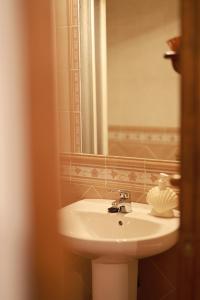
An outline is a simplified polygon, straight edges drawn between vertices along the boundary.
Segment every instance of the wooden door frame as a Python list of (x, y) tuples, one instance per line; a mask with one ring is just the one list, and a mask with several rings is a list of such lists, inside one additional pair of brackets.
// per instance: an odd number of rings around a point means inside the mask
[(182, 29), (181, 60), (181, 71), (182, 75), (181, 84), (181, 171), (182, 178), (180, 203), (181, 207), (181, 222), (179, 246), (178, 288), (178, 299), (185, 300), (191, 300), (200, 299), (200, 210), (200, 2), (197, 0), (181, 0), (181, 7)]

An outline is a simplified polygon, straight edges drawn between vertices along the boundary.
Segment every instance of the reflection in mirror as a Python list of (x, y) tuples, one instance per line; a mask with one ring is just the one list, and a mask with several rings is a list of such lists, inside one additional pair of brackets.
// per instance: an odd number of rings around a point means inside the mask
[(104, 155), (108, 154), (108, 147), (107, 104), (107, 58), (106, 35), (106, 8), (105, 1), (85, 0), (80, 0), (80, 57), (81, 67), (80, 71), (81, 75), (81, 101), (82, 123), (82, 151), (85, 153), (104, 154)]
[(167, 60), (163, 59), (163, 55), (168, 47), (166, 41), (175, 36), (179, 35), (179, 13), (178, 0), (161, 1), (157, 0), (138, 1), (134, 0), (105, 0), (86, 0), (80, 0), (80, 53), (81, 75), (82, 141), (82, 152), (155, 159), (174, 160), (178, 159), (179, 137), (179, 75), (172, 71), (171, 66)]

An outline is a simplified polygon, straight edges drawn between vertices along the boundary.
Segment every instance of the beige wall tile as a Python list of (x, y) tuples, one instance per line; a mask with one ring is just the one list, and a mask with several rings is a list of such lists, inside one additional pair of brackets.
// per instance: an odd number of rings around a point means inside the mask
[(77, 0), (67, 0), (67, 8), (68, 22), (68, 26), (77, 26), (79, 23), (78, 15), (79, 5), (79, 1)]
[(56, 42), (57, 60), (57, 66), (58, 70), (65, 68), (68, 69), (69, 61), (69, 56), (68, 52), (69, 47), (68, 42), (69, 44), (68, 37), (68, 28), (66, 27), (58, 27), (56, 30)]
[(79, 68), (79, 29), (76, 25), (75, 27), (69, 27), (69, 55), (70, 69), (73, 70), (78, 70)]
[(69, 77), (69, 73), (68, 69), (63, 69), (65, 68), (61, 69), (57, 72), (57, 98), (58, 102), (57, 106), (57, 110), (62, 111), (70, 111), (70, 86)]
[(54, 0), (55, 12), (56, 24), (57, 28), (59, 26), (67, 26), (67, 1), (69, 0)]
[(80, 101), (81, 99), (80, 82), (80, 77), (79, 70), (70, 70), (70, 110), (74, 112), (81, 112), (81, 105)]
[(60, 111), (59, 114), (59, 138), (60, 152), (65, 153), (69, 153), (71, 150), (72, 145), (71, 144), (71, 140), (70, 123), (70, 113), (65, 111)]
[(81, 114), (78, 112), (72, 112), (71, 111), (70, 116), (71, 124), (70, 122), (71, 127), (70, 132), (71, 130), (71, 147), (72, 145), (71, 151), (74, 153), (80, 153), (81, 151)]

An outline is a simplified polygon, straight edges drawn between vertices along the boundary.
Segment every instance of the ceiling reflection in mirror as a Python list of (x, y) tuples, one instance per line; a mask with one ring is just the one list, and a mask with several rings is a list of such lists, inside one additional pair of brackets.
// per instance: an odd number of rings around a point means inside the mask
[(179, 9), (178, 0), (161, 1), (157, 0), (138, 1), (134, 0), (101, 0), (80, 0), (80, 9), (79, 13), (80, 23), (80, 54), (81, 112), (82, 152), (87, 153), (135, 157), (150, 159), (179, 160), (179, 120), (180, 116), (179, 85), (179, 75), (174, 72), (169, 61), (164, 59), (163, 55), (168, 49), (167, 41), (171, 38), (179, 35)]

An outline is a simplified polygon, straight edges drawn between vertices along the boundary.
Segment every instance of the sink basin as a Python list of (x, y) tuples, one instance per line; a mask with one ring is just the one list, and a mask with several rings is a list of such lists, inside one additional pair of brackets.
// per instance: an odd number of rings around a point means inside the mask
[(146, 204), (132, 203), (132, 212), (127, 214), (117, 213), (112, 214), (107, 212), (108, 207), (110, 207), (113, 200), (85, 199), (62, 208), (61, 213), (61, 232), (65, 241), (72, 250), (80, 254), (89, 257), (112, 256), (123, 256), (139, 258), (154, 255), (162, 252), (170, 248), (176, 243), (178, 235), (179, 218), (175, 218), (169, 219), (159, 218), (149, 215), (152, 206)]
[[(69, 205), (61, 209), (60, 214), (60, 233), (62, 234), (64, 242), (73, 252), (92, 259), (93, 285), (93, 300), (103, 299), (122, 300), (136, 299), (137, 289), (137, 262), (139, 258), (155, 255), (164, 251), (172, 247), (176, 242), (178, 238), (178, 231), (179, 223), (178, 212), (174, 212), (177, 217), (169, 219), (155, 217), (149, 214), (151, 210), (151, 206), (147, 204), (132, 203), (132, 212), (127, 214), (119, 213), (108, 213), (107, 210), (111, 205), (114, 200), (100, 199), (85, 199)], [(103, 278), (105, 277), (105, 273), (109, 274), (109, 287), (107, 281), (103, 282)], [(130, 274), (132, 274), (131, 284), (132, 288), (129, 287), (130, 278)], [(112, 294), (115, 290), (115, 296)], [(133, 285), (133, 277), (135, 279)], [(101, 294), (104, 290), (104, 295)]]

